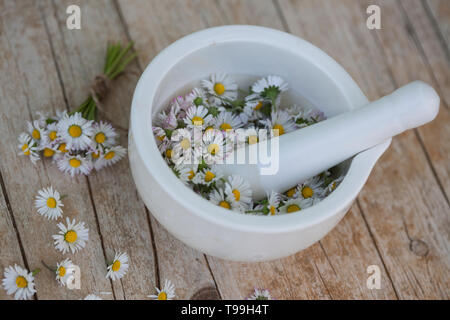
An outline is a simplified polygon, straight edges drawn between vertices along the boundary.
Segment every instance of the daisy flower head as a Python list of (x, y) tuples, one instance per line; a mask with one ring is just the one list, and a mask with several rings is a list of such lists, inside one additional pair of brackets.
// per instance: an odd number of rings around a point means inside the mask
[(89, 238), (89, 229), (85, 227), (84, 222), (76, 223), (75, 218), (72, 222), (68, 217), (66, 220), (67, 226), (62, 223), (58, 223), (58, 227), (60, 230), (58, 234), (53, 236), (54, 242), (56, 249), (64, 253), (71, 251), (73, 253), (84, 248)]
[(103, 168), (104, 167), (114, 164), (123, 158), (126, 154), (126, 149), (123, 147), (119, 145), (109, 148), (105, 148), (104, 150), (95, 163), (95, 168), (97, 171)]
[(274, 191), (272, 191), (270, 195), (268, 197), (268, 202), (267, 206), (269, 214), (272, 215), (276, 215), (278, 212), (278, 207), (280, 203), (280, 194)]
[(112, 262), (107, 268), (107, 273), (106, 278), (110, 278), (114, 281), (121, 278), (127, 273), (129, 266), (128, 261), (129, 263), (129, 259), (127, 254), (126, 253), (116, 252), (114, 258)]
[(173, 104), (171, 108), (167, 114), (165, 110), (162, 111), (158, 114), (156, 116), (155, 123), (162, 128), (172, 130), (177, 128), (178, 124), (175, 109)]
[(257, 81), (253, 84), (251, 88), (252, 92), (258, 95), (266, 100), (273, 102), (279, 97), (280, 93), (286, 91), (288, 88), (288, 84), (281, 77), (273, 75), (268, 76)]
[(216, 129), (211, 130), (207, 130), (203, 135), (202, 140), (202, 156), (207, 165), (224, 163), (224, 160), (228, 157), (232, 150), (233, 146), (229, 140), (225, 138), (223, 133)]
[(242, 177), (238, 175), (232, 175), (228, 177), (228, 178), (225, 184), (225, 195), (234, 202), (234, 207), (238, 207), (240, 210), (238, 211), (243, 211), (248, 210), (250, 205), (252, 201), (252, 191), (248, 182)]
[(164, 283), (164, 286), (160, 289), (155, 287), (157, 294), (155, 295), (149, 295), (148, 297), (153, 299), (156, 300), (171, 300), (176, 297), (175, 296), (175, 287), (171, 281), (166, 279)]
[(38, 120), (36, 120), (32, 122), (27, 121), (27, 129), (29, 134), (32, 138), (37, 144), (39, 150), (41, 145), (45, 145), (47, 140), (47, 136), (45, 130), (45, 123), (44, 125)]
[(18, 146), (20, 150), (19, 155), (28, 156), (34, 165), (40, 158), (36, 145), (36, 141), (35, 143), (32, 138), (26, 133), (21, 133), (19, 137), (19, 144)]
[(326, 190), (323, 187), (323, 182), (320, 176), (315, 176), (309, 179), (308, 179), (302, 183), (297, 187), (298, 197), (300, 197), (304, 199), (313, 198), (321, 198)]
[(173, 169), (173, 170), (175, 174), (179, 179), (185, 183), (188, 183), (192, 181), (195, 177), (198, 171), (198, 165), (196, 164), (182, 164), (180, 165), (176, 165)]
[(104, 300), (98, 296), (94, 294), (89, 294), (83, 299), (86, 300)]
[(266, 125), (269, 130), (273, 130), (273, 136), (280, 136), (286, 133), (296, 130), (295, 124), (290, 115), (286, 112), (282, 110), (272, 111), (271, 118), (261, 122)]
[(39, 214), (49, 219), (54, 220), (62, 216), (63, 211), (61, 207), (64, 206), (61, 199), (59, 192), (51, 186), (50, 187), (39, 190), (35, 200), (35, 206)]
[(305, 209), (309, 207), (313, 204), (313, 199), (309, 198), (308, 199), (296, 198), (295, 198), (287, 200), (279, 209), (279, 212), (284, 214), (288, 213), (292, 213)]
[(70, 173), (71, 177), (80, 174), (88, 175), (93, 167), (92, 160), (87, 157), (84, 157), (80, 155), (72, 155), (68, 153), (62, 153), (56, 160), (59, 170), (66, 173)]
[(97, 148), (101, 146), (110, 147), (114, 145), (117, 134), (111, 124), (101, 121), (99, 122), (94, 124), (93, 127), (92, 140), (92, 144), (94, 148)]
[(56, 279), (58, 283), (62, 286), (65, 286), (67, 283), (72, 277), (75, 271), (75, 266), (69, 258), (66, 258), (66, 259), (58, 263), (57, 262), (57, 267), (55, 272), (56, 274)]
[(236, 202), (231, 198), (226, 195), (223, 189), (218, 189), (212, 191), (209, 196), (209, 201), (216, 205), (217, 205), (228, 210), (238, 210), (240, 209)]
[(327, 195), (329, 194), (337, 188), (337, 187), (342, 181), (344, 177), (345, 176), (341, 176), (333, 180), (329, 183), (325, 189), (325, 194)]
[(192, 105), (194, 106), (189, 107), (186, 112), (186, 116), (183, 120), (187, 126), (187, 127), (191, 128), (198, 127), (205, 129), (210, 123), (213, 118), (213, 116), (209, 114), (208, 113), (208, 109), (204, 106), (202, 105), (198, 106)]
[(3, 287), (7, 292), (8, 296), (14, 294), (14, 300), (25, 300), (29, 299), (36, 293), (33, 273), (29, 272), (25, 269), (15, 264), (14, 267), (12, 266), (7, 267), (4, 271), (4, 277), (2, 281)]
[(294, 118), (294, 122), (296, 123), (297, 128), (302, 128), (315, 123), (325, 120), (326, 118), (325, 114), (317, 109), (309, 108), (311, 107), (294, 105), (286, 109), (286, 111), (290, 116)]
[(191, 181), (195, 184), (209, 186), (216, 183), (220, 181), (220, 180), (223, 176), (222, 171), (216, 166), (212, 166), (212, 167), (204, 169), (196, 174), (192, 180)]
[(195, 88), (185, 96), (185, 100), (186, 104), (190, 106), (190, 105), (194, 104), (196, 106), (205, 105), (206, 101), (207, 103), (207, 98), (206, 94), (204, 90), (200, 88)]
[(243, 123), (242, 123), (240, 118), (232, 113), (228, 111), (222, 111), (224, 112), (220, 112), (216, 120), (215, 125), (217, 129), (224, 131), (235, 129), (242, 127)]
[(212, 103), (217, 104), (221, 104), (223, 103), (228, 104), (228, 101), (236, 100), (237, 96), (237, 91), (238, 87), (236, 83), (227, 75), (223, 73), (219, 73), (211, 75), (210, 80), (202, 80), (202, 86), (210, 95), (210, 99)]
[(93, 121), (83, 118), (81, 113), (77, 113), (70, 115), (66, 114), (58, 123), (58, 132), (61, 137), (66, 143), (66, 148), (70, 150), (83, 150), (89, 147), (91, 143), (91, 137), (93, 133), (93, 127), (92, 125)]
[(153, 127), (152, 129), (155, 139), (157, 145), (160, 152), (165, 152), (167, 148), (170, 144), (170, 140), (167, 136), (166, 131), (160, 127)]
[(171, 136), (171, 140), (173, 144), (172, 151), (172, 155), (171, 159), (176, 165), (185, 164), (189, 164), (199, 162), (195, 160), (199, 160), (200, 156), (200, 148), (194, 148), (194, 144), (192, 130), (185, 128), (181, 128), (174, 131)]
[(255, 288), (254, 291), (251, 296), (246, 299), (249, 300), (273, 300), (273, 299), (270, 294), (269, 290), (265, 289), (261, 289)]
[(57, 122), (54, 122), (48, 125), (47, 124), (46, 133), (47, 138), (48, 136), (48, 141), (49, 145), (54, 146), (56, 143), (59, 137), (58, 133)]

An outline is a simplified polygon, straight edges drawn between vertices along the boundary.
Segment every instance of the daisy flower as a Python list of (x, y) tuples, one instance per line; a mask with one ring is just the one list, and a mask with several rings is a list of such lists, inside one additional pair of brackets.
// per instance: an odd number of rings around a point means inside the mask
[(53, 235), (54, 242), (56, 249), (64, 253), (71, 251), (73, 253), (85, 247), (86, 243), (89, 238), (89, 229), (85, 227), (84, 222), (76, 223), (75, 219), (71, 222), (69, 218), (66, 219), (67, 227), (62, 223), (57, 224), (60, 230), (57, 235)]
[(32, 139), (27, 133), (21, 133), (19, 137), (19, 144), (18, 146), (20, 150), (19, 155), (21, 155), (28, 156), (34, 165), (36, 161), (40, 159), (36, 144)]
[(164, 285), (161, 290), (155, 287), (157, 294), (155, 295), (149, 295), (148, 297), (153, 299), (156, 300), (171, 300), (176, 297), (175, 296), (175, 288), (171, 281), (166, 279), (164, 283)]
[(110, 147), (114, 145), (117, 134), (111, 124), (101, 121), (99, 123), (95, 123), (93, 126), (92, 142), (94, 147), (97, 148), (100, 146)]
[(66, 148), (70, 150), (81, 150), (85, 149), (89, 147), (91, 143), (91, 138), (93, 131), (92, 125), (93, 121), (87, 120), (82, 117), (81, 113), (77, 113), (70, 115), (66, 114), (58, 123), (58, 132), (61, 137), (66, 143)]
[(238, 210), (240, 209), (236, 202), (232, 199), (226, 196), (223, 189), (217, 189), (219, 190), (214, 190), (210, 193), (209, 197), (209, 201), (216, 205), (217, 205), (229, 210)]
[(200, 88), (194, 88), (192, 91), (185, 96), (185, 100), (186, 104), (190, 105), (194, 104), (196, 106), (204, 105), (207, 100), (206, 94), (204, 90)]
[(223, 176), (222, 172), (221, 171), (217, 166), (213, 166), (210, 168), (205, 169), (202, 171), (197, 173), (193, 179), (192, 180), (193, 183), (196, 184), (204, 185), (208, 186), (220, 180)]
[(309, 179), (308, 179), (297, 187), (297, 196), (299, 196), (303, 198), (303, 199), (314, 198), (318, 198), (322, 197), (325, 190), (322, 186), (323, 185), (323, 181), (321, 180), (319, 176), (315, 176)]
[(171, 160), (177, 165), (184, 164), (188, 164), (195, 163), (199, 159), (201, 155), (193, 153), (197, 150), (197, 153), (199, 153), (199, 148), (194, 148), (194, 144), (193, 137), (191, 130), (184, 128), (175, 130), (172, 134), (171, 139), (173, 143)]
[(58, 133), (57, 122), (50, 123), (52, 124), (47, 125), (46, 131), (46, 135), (48, 138), (48, 143), (53, 146), (56, 142), (59, 136), (58, 137)]
[(265, 78), (263, 78), (254, 83), (251, 88), (252, 92), (258, 95), (266, 100), (271, 101), (273, 104), (279, 96), (281, 92), (288, 90), (288, 85), (281, 77), (272, 75)]
[(72, 276), (75, 270), (75, 266), (69, 258), (67, 258), (61, 262), (57, 263), (57, 267), (55, 272), (56, 274), (56, 279), (58, 283), (62, 286), (66, 286), (67, 282)]
[(185, 183), (191, 182), (194, 178), (197, 173), (198, 169), (198, 165), (196, 164), (189, 164), (187, 165), (184, 164), (180, 165), (176, 165), (173, 169), (173, 170), (177, 177)]
[(311, 206), (313, 203), (312, 199), (308, 198), (310, 199), (294, 198), (296, 199), (290, 199), (285, 202), (284, 205), (279, 208), (279, 212), (284, 214), (296, 212)]
[(235, 202), (235, 207), (239, 207), (241, 210), (239, 211), (244, 211), (248, 209), (252, 201), (252, 191), (249, 183), (245, 179), (238, 175), (229, 176), (225, 185), (225, 195), (230, 199)]
[(60, 208), (64, 206), (61, 199), (59, 192), (51, 186), (49, 188), (45, 188), (41, 190), (39, 190), (35, 200), (35, 207), (39, 210), (37, 210), (39, 214), (49, 219), (55, 220), (62, 216), (63, 210)]
[(200, 127), (204, 129), (208, 126), (213, 118), (212, 115), (208, 114), (208, 109), (202, 105), (198, 106), (193, 106), (189, 107), (186, 112), (186, 116), (183, 120), (185, 123), (189, 128)]
[(33, 273), (29, 272), (25, 269), (15, 264), (14, 267), (12, 266), (7, 267), (4, 271), (4, 277), (2, 281), (3, 287), (7, 292), (8, 296), (14, 294), (14, 300), (25, 300), (29, 299), (36, 293)]
[(270, 195), (269, 197), (268, 195), (268, 203), (267, 207), (269, 211), (270, 215), (274, 215), (278, 213), (278, 209), (277, 209), (280, 203), (280, 194), (274, 191), (272, 191)]
[(254, 291), (251, 296), (246, 299), (248, 300), (272, 300), (269, 290), (265, 289), (261, 289), (255, 288)]
[(329, 183), (327, 187), (325, 188), (325, 192), (327, 195), (329, 194), (337, 188), (337, 187), (342, 181), (344, 177), (342, 176), (341, 176), (336, 179), (335, 179)]
[(83, 299), (86, 300), (104, 300), (98, 296), (94, 294), (89, 294)]
[(280, 136), (286, 133), (296, 130), (296, 127), (294, 122), (287, 112), (280, 110), (276, 111), (272, 111), (271, 118), (263, 121), (261, 121), (268, 129), (272, 129), (274, 131), (273, 134), (275, 136)]
[(299, 129), (315, 123), (325, 120), (326, 118), (323, 112), (319, 111), (319, 110), (308, 107), (302, 107), (295, 105), (286, 109), (286, 111), (290, 116), (294, 118), (294, 121)]
[(208, 164), (214, 164), (223, 163), (224, 161), (232, 151), (233, 145), (228, 140), (224, 139), (223, 133), (215, 129), (209, 130), (204, 133), (202, 139), (202, 154), (204, 161)]
[(169, 140), (166, 134), (166, 131), (160, 127), (153, 127), (152, 130), (155, 137), (155, 140), (159, 150), (161, 153), (165, 152), (167, 148), (170, 144), (170, 138)]
[(129, 260), (128, 255), (125, 253), (116, 252), (114, 258), (112, 262), (107, 268), (108, 272), (107, 273), (106, 278), (110, 278), (114, 281), (121, 278), (127, 273), (129, 266), (128, 262)]
[(123, 147), (119, 145), (110, 148), (106, 148), (95, 163), (95, 168), (97, 171), (103, 168), (104, 167), (114, 164), (123, 158), (126, 154), (126, 149)]
[(210, 101), (216, 104), (227, 103), (230, 101), (236, 100), (237, 96), (237, 91), (238, 87), (236, 83), (234, 83), (226, 74), (221, 73), (217, 74), (213, 74), (209, 80), (202, 80), (202, 85), (205, 90), (211, 95)]
[(216, 128), (219, 129), (223, 131), (235, 129), (239, 128), (243, 125), (239, 117), (230, 112), (226, 111), (222, 111), (224, 112), (219, 113), (215, 123)]
[(162, 128), (172, 130), (177, 128), (178, 124), (175, 109), (173, 104), (172, 106), (168, 113), (166, 115), (166, 111), (162, 111), (156, 116), (155, 123)]
[(88, 175), (92, 169), (93, 165), (91, 160), (87, 157), (83, 157), (80, 155), (71, 155), (67, 153), (62, 153), (56, 160), (59, 170), (63, 172), (68, 173), (72, 176), (80, 174)]
[(41, 124), (39, 120), (36, 120), (32, 122), (27, 121), (27, 126), (28, 132), (34, 141), (35, 141), (40, 145), (38, 146), (46, 144), (47, 138), (45, 130), (44, 125)]

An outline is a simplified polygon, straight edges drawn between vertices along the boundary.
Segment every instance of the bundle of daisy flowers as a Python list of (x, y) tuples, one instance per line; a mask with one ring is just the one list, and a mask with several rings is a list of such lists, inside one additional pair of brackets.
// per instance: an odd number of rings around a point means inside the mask
[[(241, 91), (231, 76), (224, 74), (214, 74), (208, 79), (202, 80), (200, 86), (195, 88), (184, 96), (177, 96), (160, 112), (154, 117), (153, 132), (160, 152), (168, 165), (179, 179), (202, 197), (223, 208), (249, 214), (264, 215), (275, 215), (295, 212), (313, 205), (324, 198), (335, 189), (342, 179), (342, 176), (335, 177), (333, 168), (305, 181), (300, 182), (284, 193), (271, 192), (261, 201), (253, 202), (250, 184), (242, 177), (237, 175), (223, 176), (220, 166), (234, 149), (237, 130), (242, 129), (266, 132), (271, 134), (258, 134), (246, 136), (243, 144), (250, 144), (306, 127), (325, 119), (324, 114), (316, 108), (296, 105), (282, 106), (282, 94), (288, 90), (288, 85), (282, 78), (273, 75), (261, 78), (252, 84), (248, 92)], [(196, 139), (200, 130), (200, 138)]]
[(79, 174), (88, 175), (92, 169), (98, 170), (115, 163), (125, 156), (126, 149), (115, 143), (118, 135), (111, 124), (102, 121), (96, 122), (97, 109), (108, 88), (108, 83), (122, 73), (127, 65), (137, 56), (135, 52), (130, 53), (132, 42), (125, 47), (120, 43), (110, 43), (107, 48), (106, 57), (103, 73), (96, 77), (89, 96), (75, 111), (69, 113), (65, 111), (57, 112), (56, 116), (51, 116), (41, 113), (37, 113), (37, 119), (31, 122), (27, 122), (27, 131), (20, 134), (19, 143), (20, 154), (29, 157), (33, 164), (42, 157), (52, 159), (60, 170), (73, 176)]

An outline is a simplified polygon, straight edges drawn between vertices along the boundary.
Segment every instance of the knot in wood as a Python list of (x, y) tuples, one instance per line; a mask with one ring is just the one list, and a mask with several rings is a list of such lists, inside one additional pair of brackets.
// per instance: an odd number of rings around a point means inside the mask
[(412, 239), (410, 242), (410, 250), (416, 255), (421, 257), (425, 257), (428, 254), (429, 250), (428, 245), (423, 241), (419, 239)]

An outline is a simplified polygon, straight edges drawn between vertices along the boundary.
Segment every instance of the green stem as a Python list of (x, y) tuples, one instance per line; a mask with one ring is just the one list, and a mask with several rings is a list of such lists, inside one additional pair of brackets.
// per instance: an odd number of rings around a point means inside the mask
[(40, 272), (42, 270), (38, 268), (36, 268), (36, 269), (32, 271), (32, 275), (34, 276)]

